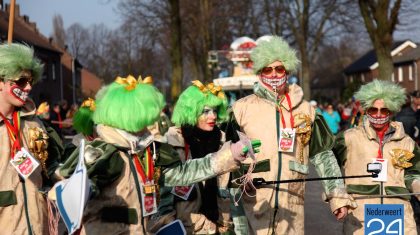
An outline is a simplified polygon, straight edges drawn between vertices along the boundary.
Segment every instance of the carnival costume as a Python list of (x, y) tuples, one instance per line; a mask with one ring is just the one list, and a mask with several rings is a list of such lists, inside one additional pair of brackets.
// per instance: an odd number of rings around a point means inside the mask
[[(58, 160), (62, 151), (61, 140), (53, 138), (51, 129), (46, 129), (36, 115), (36, 108), (34, 102), (27, 96), (34, 82), (38, 81), (42, 73), (42, 66), (40, 61), (34, 57), (34, 51), (26, 45), (16, 44), (2, 44), (0, 48), (0, 103), (1, 107), (14, 107), (11, 115), (0, 113), (0, 178), (0, 228), (2, 234), (48, 234), (48, 223), (47, 202), (42, 191), (46, 185), (54, 180), (53, 174), (58, 164)], [(30, 175), (25, 177), (20, 175), (16, 169), (19, 168), (24, 175), (25, 168), (22, 164), (26, 164), (28, 159), (19, 154), (26, 150), (40, 164)], [(6, 90), (6, 84), (10, 84), (10, 90)], [(22, 162), (17, 162), (19, 157)]]
[[(390, 115), (386, 116), (382, 123), (390, 125), (382, 136), (372, 127), (372, 122), (383, 121), (370, 116), (368, 112), (363, 120), (363, 124), (339, 134), (334, 148), (338, 161), (343, 168), (345, 175), (361, 175), (366, 174), (366, 165), (376, 160), (382, 162), (386, 161), (387, 179), (382, 183), (369, 178), (362, 178), (346, 179), (347, 192), (354, 196), (359, 206), (351, 211), (344, 221), (344, 234), (364, 234), (364, 204), (381, 204), (381, 194), (389, 195), (409, 193), (409, 191), (413, 192), (420, 193), (420, 150), (413, 140), (405, 134), (402, 123), (390, 121)], [(405, 94), (404, 89), (397, 85), (390, 82), (375, 80), (372, 82), (362, 86), (355, 96), (361, 103), (365, 110), (371, 108), (376, 100), (383, 100), (385, 108), (394, 113), (398, 112), (401, 106), (405, 101)], [(417, 234), (416, 229), (416, 225), (413, 216), (413, 210), (409, 201), (411, 196), (402, 196), (393, 198), (382, 198), (384, 204), (404, 204), (404, 234)], [(363, 197), (363, 195), (378, 196), (373, 198), (358, 199), (358, 197)]]
[[(165, 137), (168, 143), (176, 149), (182, 162), (185, 162), (191, 159), (199, 159), (218, 151), (224, 145), (224, 133), (216, 126), (211, 130), (204, 130), (199, 128), (197, 124), (206, 107), (216, 110), (218, 123), (226, 121), (227, 113), (227, 100), (221, 88), (212, 84), (205, 86), (200, 82), (196, 80), (193, 85), (187, 88), (180, 96), (175, 106), (172, 118), (173, 122), (176, 126), (170, 128)], [(176, 213), (175, 217), (181, 220), (188, 234), (211, 234), (227, 232), (231, 226), (229, 209), (230, 201), (227, 185), (229, 176), (227, 173), (192, 185), (188, 187), (170, 187), (165, 190), (173, 192), (168, 195), (168, 199), (174, 201), (173, 208), (169, 205), (161, 204), (159, 209), (163, 213), (169, 213), (170, 210), (175, 209)]]
[[(257, 75), (268, 64), (279, 61), (287, 72), (284, 77), (273, 81), (265, 78), (261, 75), (259, 82), (254, 85), (254, 94), (243, 98), (234, 103), (231, 119), (226, 132), (227, 139), (236, 139), (235, 130), (240, 129), (251, 139), (260, 139), (262, 143), (260, 153), (256, 155), (256, 163), (248, 159), (243, 163), (240, 170), (232, 174), (232, 179), (236, 179), (248, 171), (250, 164), (256, 164), (252, 174), (252, 178), (262, 178), (269, 181), (299, 179), (305, 179), (308, 173), (308, 163), (310, 162), (314, 165), (318, 175), (322, 177), (341, 176), (337, 162), (331, 150), (335, 139), (321, 115), (317, 114), (314, 109), (303, 97), (303, 91), (298, 85), (289, 85), (285, 93), (279, 96), (274, 89), (270, 90), (267, 86), (277, 87), (280, 83), (287, 87), (287, 74), (295, 71), (299, 63), (294, 50), (280, 37), (273, 36), (267, 41), (260, 42), (251, 54), (251, 58), (254, 63), (254, 71)], [(305, 182), (297, 182), (285, 184), (276, 184), (271, 187), (254, 189), (252, 185), (247, 187), (248, 194), (244, 194), (232, 213), (236, 234), (304, 234), (304, 204)], [(326, 196), (332, 211), (345, 206), (356, 206), (347, 193), (342, 180), (332, 180), (328, 181), (322, 181)], [(234, 182), (231, 186), (234, 200), (238, 200), (238, 186)], [(295, 128), (295, 134), (288, 135), (284, 128)], [(296, 141), (296, 146), (290, 146), (291, 141)], [(279, 139), (285, 139), (284, 143)]]
[[(83, 223), (81, 230), (81, 234), (145, 234), (148, 216), (156, 213), (159, 196), (159, 188), (157, 184), (169, 186), (182, 185), (189, 185), (237, 168), (239, 163), (234, 159), (230, 149), (225, 149), (201, 159), (193, 160), (182, 163), (177, 153), (169, 144), (153, 142), (153, 137), (146, 128), (157, 120), (164, 104), (163, 96), (151, 85), (143, 83), (141, 77), (137, 80), (131, 76), (124, 78), (119, 77), (111, 84), (99, 91), (96, 97), (96, 109), (93, 116), (99, 138), (87, 144), (85, 151), (85, 160), (88, 171), (88, 175), (93, 185), (93, 197), (88, 202), (84, 212)], [(77, 162), (77, 150), (60, 169), (61, 174), (67, 177), (72, 173)]]

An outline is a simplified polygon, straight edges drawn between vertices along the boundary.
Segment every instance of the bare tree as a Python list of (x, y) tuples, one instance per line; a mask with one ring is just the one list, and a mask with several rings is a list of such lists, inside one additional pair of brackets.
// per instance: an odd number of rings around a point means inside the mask
[(298, 0), (290, 0), (283, 3), (282, 7), (284, 11), (282, 19), (286, 25), (283, 32), (284, 35), (291, 35), (299, 51), (301, 62), (301, 66), (300, 77), (306, 100), (311, 97), (310, 81), (311, 77), (311, 62), (315, 59), (320, 46), (328, 36), (340, 34), (340, 32), (346, 28), (346, 25), (350, 23), (349, 20), (354, 13), (351, 9), (355, 9), (351, 0), (328, 0), (320, 1)]
[(70, 26), (66, 31), (66, 43), (68, 47), (71, 54), (76, 58), (80, 58), (83, 53), (84, 53), (88, 43), (89, 38), (89, 34), (88, 30), (84, 28), (81, 24), (77, 23), (75, 23)]
[(65, 48), (65, 44), (66, 38), (64, 26), (62, 17), (60, 16), (62, 15), (54, 15), (53, 20), (53, 36), (52, 34), (53, 39), (57, 46), (58, 46), (63, 49)]
[(366, 28), (375, 50), (379, 67), (379, 79), (391, 81), (393, 70), (393, 63), (391, 53), (393, 41), (393, 33), (398, 22), (398, 15), (401, 5), (401, 0), (395, 0), (393, 7), (390, 6), (391, 2), (390, 0), (359, 0), (359, 7), (365, 23)]
[(171, 47), (170, 51), (171, 59), (172, 70), (171, 75), (172, 73), (171, 80), (172, 84), (171, 89), (171, 100), (175, 100), (175, 99), (181, 92), (182, 88), (183, 68), (182, 47), (182, 43), (181, 39), (182, 37), (180, 9), (180, 0), (169, 0), (170, 8), (170, 13), (171, 37), (170, 35), (171, 43)]

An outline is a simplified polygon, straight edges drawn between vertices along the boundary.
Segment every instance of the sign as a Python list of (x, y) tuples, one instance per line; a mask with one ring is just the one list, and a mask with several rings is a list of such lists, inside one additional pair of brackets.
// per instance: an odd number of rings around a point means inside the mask
[(404, 206), (401, 204), (365, 204), (365, 218), (364, 223), (365, 235), (384, 234), (391, 234), (404, 235)]
[(156, 235), (185, 235), (187, 234), (185, 229), (182, 223), (179, 219), (167, 224), (157, 231)]
[(87, 170), (84, 164), (84, 157), (85, 143), (83, 139), (80, 144), (79, 160), (75, 170), (72, 176), (68, 179), (59, 182), (54, 186), (56, 191), (57, 206), (59, 210), (61, 216), (67, 228), (69, 234), (73, 234), (80, 228), (82, 220), (84, 208), (87, 202), (89, 195), (90, 189), (90, 185), (87, 174)]

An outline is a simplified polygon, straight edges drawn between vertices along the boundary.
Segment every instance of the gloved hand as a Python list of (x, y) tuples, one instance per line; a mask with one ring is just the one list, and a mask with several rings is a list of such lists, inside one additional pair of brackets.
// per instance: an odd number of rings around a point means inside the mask
[[(259, 148), (261, 145), (261, 141), (259, 140), (254, 140), (250, 141), (247, 137), (246, 139), (242, 139), (235, 143), (231, 144), (231, 149), (232, 155), (236, 160), (240, 161), (244, 161), (250, 153), (253, 155), (254, 153), (258, 153), (259, 152)], [(251, 152), (250, 150), (251, 147)]]

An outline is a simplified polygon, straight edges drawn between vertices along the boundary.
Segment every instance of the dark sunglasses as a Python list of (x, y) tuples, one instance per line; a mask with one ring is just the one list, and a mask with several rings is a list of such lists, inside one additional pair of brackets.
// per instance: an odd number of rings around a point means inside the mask
[(367, 113), (372, 116), (373, 115), (377, 114), (378, 112), (382, 115), (389, 115), (391, 113), (389, 109), (387, 108), (383, 108), (379, 109), (375, 107), (371, 107), (367, 109)]
[(264, 75), (270, 75), (273, 71), (274, 70), (277, 74), (282, 75), (286, 74), (286, 70), (284, 66), (278, 65), (280, 66), (270, 67), (265, 67), (261, 69), (261, 74)]
[(16, 84), (18, 86), (22, 88), (26, 87), (27, 83), (28, 84), (32, 86), (33, 82), (33, 79), (29, 77), (22, 77), (24, 76), (20, 77), (18, 80), (14, 81), (11, 81), (12, 84)]

